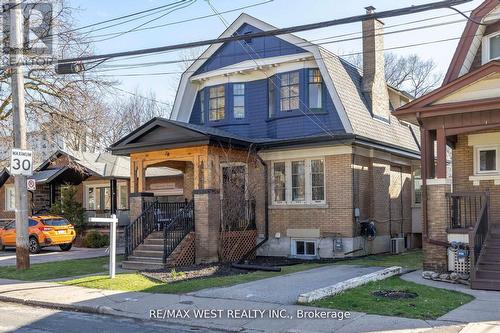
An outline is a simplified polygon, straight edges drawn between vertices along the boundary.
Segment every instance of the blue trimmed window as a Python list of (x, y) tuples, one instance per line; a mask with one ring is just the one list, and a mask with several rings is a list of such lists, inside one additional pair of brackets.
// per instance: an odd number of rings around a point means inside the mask
[(206, 109), (205, 102), (205, 90), (201, 90), (199, 93), (200, 109), (200, 123), (203, 124), (205, 123), (205, 107)]
[(280, 110), (283, 112), (288, 112), (299, 109), (299, 102), (300, 98), (299, 94), (300, 92), (300, 88), (299, 71), (292, 72), (280, 74)]
[(311, 112), (321, 112), (323, 108), (322, 77), (319, 69), (308, 69), (308, 106)]
[(218, 85), (220, 86), (209, 87), (209, 121), (219, 121), (225, 118), (225, 85)]
[(236, 119), (241, 119), (245, 118), (245, 84), (243, 83), (237, 83), (233, 84), (233, 117)]

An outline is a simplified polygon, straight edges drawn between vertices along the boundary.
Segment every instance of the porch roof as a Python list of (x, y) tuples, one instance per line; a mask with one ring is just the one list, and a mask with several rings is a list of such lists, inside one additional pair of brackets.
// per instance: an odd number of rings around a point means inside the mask
[[(495, 60), (484, 65), (474, 71), (462, 76), (459, 78), (397, 109), (393, 114), (403, 120), (408, 121), (414, 124), (419, 124), (421, 119), (433, 117), (446, 116), (469, 113), (475, 113), (483, 111), (497, 111), (500, 104), (500, 98), (498, 94), (498, 82), (500, 82), (500, 60)], [(487, 123), (493, 123), (489, 119), (482, 119)], [(484, 118), (484, 114), (480, 116)]]
[(129, 155), (130, 153), (172, 148), (178, 148), (201, 145), (217, 144), (221, 144), (245, 147), (252, 145), (252, 141), (247, 138), (222, 130), (216, 128), (180, 122), (157, 117), (152, 119), (140, 127), (110, 146), (109, 149), (116, 155)]
[(60, 168), (50, 169), (39, 171), (34, 172), (32, 176), (29, 178), (35, 179), (36, 183), (39, 184), (44, 184), (49, 183), (55, 179), (64, 172), (64, 171), (68, 169), (67, 167), (62, 167)]

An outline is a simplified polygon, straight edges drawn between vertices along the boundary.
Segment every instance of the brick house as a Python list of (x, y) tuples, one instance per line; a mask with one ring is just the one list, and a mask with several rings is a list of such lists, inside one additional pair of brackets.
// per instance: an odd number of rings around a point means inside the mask
[[(363, 22), (364, 73), (329, 51), (291, 34), (261, 37), (238, 42), (211, 45), (182, 75), (170, 120), (155, 118), (112, 145), (110, 149), (114, 155), (131, 156), (131, 217), (136, 219), (130, 226), (126, 267), (162, 267), (179, 259), (178, 252), (172, 259), (172, 251), (187, 248), (192, 261), (203, 262), (228, 259), (237, 260), (256, 251), (258, 255), (309, 258), (332, 258), (390, 251), (392, 242), (399, 250), (420, 245), (420, 209), (416, 204), (420, 196), (412, 194), (412, 169), (419, 164), (418, 127), (398, 120), (390, 112), (412, 98), (385, 83), (383, 52), (375, 51), (383, 47), (383, 36), (372, 31), (384, 28), (382, 21), (371, 19)], [(184, 189), (189, 188), (193, 202), (183, 208), (180, 218), (167, 219), (163, 233), (157, 231), (154, 212), (161, 208), (146, 208), (153, 197), (146, 189), (145, 175), (149, 167), (172, 167), (184, 173)], [(222, 37), (276, 29), (270, 25), (243, 13), (223, 32)], [(178, 232), (174, 237), (170, 228)]]
[[(58, 150), (37, 167), (32, 177), (36, 182), (36, 190), (29, 194), (31, 214), (47, 213), (53, 204), (61, 199), (61, 189), (65, 186), (72, 185), (76, 187), (77, 191), (75, 199), (80, 202), (85, 210), (86, 217), (109, 216), (115, 210), (122, 226), (129, 223), (129, 192), (130, 162), (128, 157), (114, 156), (108, 153), (75, 152), (68, 150)], [(146, 188), (155, 194), (160, 201), (184, 201), (183, 181), (182, 174), (176, 170), (163, 168), (149, 169), (146, 180)], [(14, 180), (6, 168), (0, 172), (0, 220), (7, 221), (14, 219)]]
[[(424, 269), (436, 271), (457, 271), (470, 273), (471, 288), (500, 290), (500, 266), (498, 262), (498, 249), (500, 245), (500, 83), (500, 5), (498, 0), (486, 0), (471, 13), (472, 20), (468, 21), (451, 62), (442, 87), (399, 108), (394, 114), (401, 119), (421, 126), (423, 197), (423, 233)], [(452, 147), (452, 175), (447, 174), (446, 163), (446, 147)], [(469, 257), (462, 251), (457, 251), (457, 245), (469, 251)]]

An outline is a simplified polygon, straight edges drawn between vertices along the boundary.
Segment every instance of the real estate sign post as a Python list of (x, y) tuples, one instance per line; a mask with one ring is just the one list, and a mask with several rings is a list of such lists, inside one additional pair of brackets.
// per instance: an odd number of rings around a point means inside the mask
[(115, 278), (116, 260), (116, 232), (118, 221), (116, 214), (112, 214), (110, 218), (90, 218), (88, 222), (97, 223), (110, 223), (110, 232), (109, 236), (110, 242), (109, 252), (110, 256), (109, 267), (109, 272), (110, 278)]

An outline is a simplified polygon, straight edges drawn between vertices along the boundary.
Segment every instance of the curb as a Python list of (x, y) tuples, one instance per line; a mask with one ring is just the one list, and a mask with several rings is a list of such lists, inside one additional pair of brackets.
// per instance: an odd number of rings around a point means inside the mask
[[(122, 312), (107, 306), (76, 305), (72, 304), (65, 304), (28, 299), (23, 299), (1, 295), (0, 296), (0, 302), (12, 303), (25, 305), (67, 311), (112, 316), (132, 320), (148, 321), (147, 319), (126, 315)], [(184, 326), (191, 329), (196, 328), (200, 328), (211, 329), (223, 332), (235, 332), (235, 329), (228, 329), (213, 325), (196, 325), (156, 319), (148, 319), (153, 323), (160, 323), (168, 325), (169, 324), (177, 326)]]

